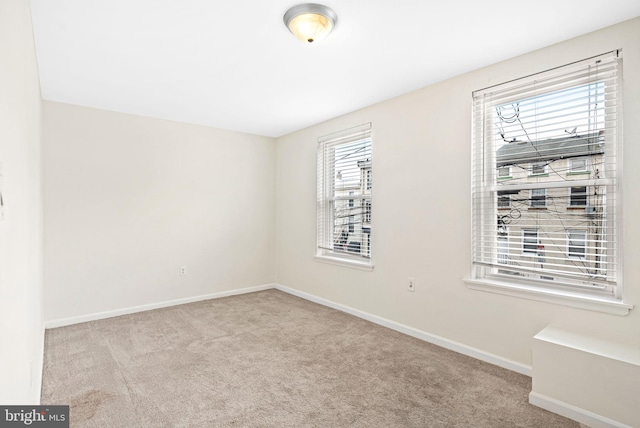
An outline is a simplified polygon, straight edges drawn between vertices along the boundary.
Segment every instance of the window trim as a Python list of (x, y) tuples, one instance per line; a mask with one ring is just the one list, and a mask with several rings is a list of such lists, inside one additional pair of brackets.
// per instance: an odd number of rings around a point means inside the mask
[(514, 281), (508, 283), (485, 278), (481, 279), (469, 278), (464, 278), (464, 282), (469, 289), (537, 301), (554, 304), (559, 304), (565, 306), (620, 316), (626, 316), (634, 306), (614, 298), (606, 298), (602, 296), (589, 296), (582, 292), (578, 293), (565, 290), (559, 290), (533, 286), (529, 284), (524, 284)]
[[(335, 249), (335, 205), (337, 200), (343, 200), (347, 210), (346, 221), (340, 224), (345, 226), (348, 234), (355, 233), (356, 217), (355, 199), (359, 199), (361, 207), (365, 200), (371, 203), (372, 151), (372, 139), (371, 122), (331, 134), (318, 138), (317, 176), (317, 236), (316, 253), (313, 257), (316, 261), (368, 271), (373, 270), (370, 242), (371, 227), (370, 222), (359, 236), (367, 241), (353, 241), (360, 243), (360, 250), (357, 254), (344, 249)], [(333, 147), (345, 146), (348, 151), (348, 145), (358, 143), (367, 144), (368, 157), (364, 159), (356, 159), (361, 172), (359, 190), (343, 195), (337, 195), (338, 189), (335, 184), (336, 176), (332, 173), (328, 175), (328, 171), (335, 171), (336, 167), (333, 158)], [(362, 251), (364, 245), (366, 253)]]
[[(483, 239), (483, 232), (490, 224), (495, 214), (485, 200), (479, 199), (485, 195), (487, 191), (496, 192), (500, 187), (500, 182), (487, 189), (476, 187), (480, 176), (483, 183), (492, 167), (491, 163), (494, 158), (491, 154), (485, 157), (482, 140), (492, 126), (484, 116), (486, 109), (494, 105), (491, 97), (496, 94), (501, 98), (500, 103), (516, 102), (524, 98), (517, 92), (526, 85), (531, 85), (534, 81), (543, 83), (547, 79), (561, 79), (573, 72), (575, 76), (582, 70), (593, 66), (596, 70), (607, 65), (607, 75), (601, 80), (618, 94), (618, 100), (622, 99), (621, 77), (622, 71), (620, 49), (597, 56), (500, 84), (474, 92), (473, 143), (473, 209), (472, 252), (471, 275), (464, 280), (468, 287), (473, 289), (619, 315), (626, 315), (633, 306), (626, 301), (623, 285), (624, 261), (621, 256), (623, 245), (622, 198), (621, 188), (622, 176), (622, 102), (617, 105), (617, 119), (611, 127), (607, 126), (607, 135), (619, 135), (618, 141), (607, 141), (606, 156), (613, 156), (617, 161), (617, 171), (603, 184), (615, 194), (612, 204), (607, 206), (608, 218), (615, 222), (615, 235), (611, 235), (612, 240), (612, 256), (615, 260), (615, 277), (612, 277), (615, 293), (607, 294), (582, 287), (568, 288), (559, 283), (547, 285), (543, 281), (515, 278), (494, 278), (489, 267), (498, 267), (489, 260), (485, 261), (487, 250), (492, 244)], [(556, 88), (564, 89), (581, 86), (580, 79)], [(523, 188), (533, 189), (533, 182)], [(532, 179), (542, 174), (529, 175)], [(482, 251), (476, 259), (476, 251)], [(606, 88), (606, 93), (610, 95), (610, 90)]]

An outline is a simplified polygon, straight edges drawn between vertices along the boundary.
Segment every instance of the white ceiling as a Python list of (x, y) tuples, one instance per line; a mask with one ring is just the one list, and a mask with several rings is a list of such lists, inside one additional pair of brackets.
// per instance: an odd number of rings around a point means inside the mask
[(31, 0), (37, 55), (43, 99), (275, 137), (279, 136), (448, 78), (640, 15), (640, 0), (483, 0), (328, 0), (323, 2), (338, 13), (338, 25), (328, 38), (314, 46), (297, 41), (281, 21), (286, 10), (299, 2), (288, 0)]

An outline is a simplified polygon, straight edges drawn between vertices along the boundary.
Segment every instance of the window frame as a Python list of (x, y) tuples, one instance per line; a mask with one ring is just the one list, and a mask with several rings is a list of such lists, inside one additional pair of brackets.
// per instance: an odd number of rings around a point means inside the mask
[[(317, 173), (317, 237), (316, 252), (314, 257), (316, 261), (369, 271), (374, 270), (371, 255), (371, 224), (361, 225), (356, 231), (356, 222), (364, 220), (364, 213), (360, 212), (366, 201), (371, 203), (372, 199), (373, 137), (371, 122), (321, 137), (318, 140)], [(356, 150), (352, 153), (355, 164), (348, 167), (345, 171), (353, 181), (359, 169), (358, 185), (346, 189), (338, 187), (336, 174), (341, 177), (336, 165), (336, 150), (350, 150), (351, 145), (357, 149), (359, 144), (364, 151)], [(344, 212), (340, 218), (336, 217), (338, 200), (344, 205)], [(337, 226), (344, 230), (340, 236), (335, 235)], [(357, 239), (352, 240), (350, 235), (355, 233)], [(346, 232), (345, 243), (340, 240)], [(355, 203), (356, 199), (360, 201), (357, 208)], [(359, 188), (359, 191), (345, 191)], [(345, 192), (342, 197), (338, 192)], [(357, 247), (359, 251), (353, 251)]]
[[(483, 89), (473, 92), (472, 215), (472, 249), (471, 276), (464, 280), (470, 288), (625, 316), (633, 306), (626, 302), (623, 285), (621, 214), (622, 119), (621, 108), (622, 91), (621, 84), (622, 62), (621, 51), (617, 50)], [(499, 190), (510, 190), (544, 188), (554, 190), (544, 198), (555, 207), (559, 202), (557, 188), (578, 187), (588, 180), (603, 188), (607, 203), (599, 212), (606, 216), (605, 236), (607, 268), (588, 278), (602, 279), (603, 287), (585, 287), (598, 281), (589, 279), (584, 281), (585, 285), (565, 281), (556, 272), (550, 278), (543, 267), (528, 269), (531, 274), (515, 277), (508, 274), (494, 274), (500, 272), (496, 259), (495, 221), (498, 197), (489, 198), (490, 193), (496, 195)], [(584, 87), (591, 91), (591, 85), (596, 91), (600, 111), (606, 111), (607, 117), (600, 132), (603, 137), (603, 161), (612, 166), (604, 176), (589, 174), (588, 178), (562, 182), (556, 179), (558, 167), (545, 166), (545, 173), (531, 169), (524, 176), (540, 180), (523, 185), (515, 182), (500, 183), (496, 169), (496, 154), (482, 151), (487, 147), (495, 147), (492, 139), (501, 137), (504, 143), (519, 143), (524, 140), (504, 133), (502, 129), (494, 130), (490, 108), (519, 102)], [(557, 251), (553, 247), (551, 235), (547, 258), (558, 260)], [(580, 283), (580, 274), (564, 276)], [(542, 144), (544, 138), (558, 138), (555, 133), (552, 137), (537, 137)], [(544, 164), (549, 165), (555, 158), (547, 158)], [(595, 77), (591, 81), (591, 70), (595, 70)], [(592, 165), (587, 160), (586, 173)], [(547, 179), (549, 169), (555, 174)], [(502, 110), (496, 113), (503, 121)], [(618, 108), (606, 106), (614, 105), (618, 99)], [(544, 247), (540, 259), (545, 260)], [(542, 157), (537, 150), (532, 155)], [(524, 273), (527, 269), (514, 268)], [(567, 105), (567, 117), (571, 114)], [(499, 161), (507, 161), (504, 155)], [(539, 116), (534, 112), (536, 122)]]

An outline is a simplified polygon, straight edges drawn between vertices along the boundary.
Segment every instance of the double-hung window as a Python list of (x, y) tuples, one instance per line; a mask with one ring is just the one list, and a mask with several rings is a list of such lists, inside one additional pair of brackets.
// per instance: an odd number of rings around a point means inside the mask
[(569, 205), (572, 207), (586, 207), (588, 200), (588, 191), (586, 186), (572, 186), (570, 189), (570, 198)]
[(367, 269), (371, 269), (371, 218), (372, 202), (371, 198), (372, 184), (372, 150), (371, 123), (321, 137), (318, 146), (317, 233), (317, 259)]
[[(594, 309), (615, 306), (611, 312), (621, 313), (629, 307), (622, 302), (620, 259), (621, 245), (618, 218), (621, 211), (619, 189), (620, 176), (619, 161), (621, 144), (620, 123), (620, 81), (621, 51), (616, 51), (474, 92), (473, 97), (473, 164), (472, 199), (473, 237), (471, 286), (489, 290), (549, 298), (560, 303), (594, 301)], [(511, 245), (505, 255), (505, 224), (509, 224), (509, 234), (520, 239), (523, 246)], [(512, 170), (510, 180), (501, 179), (507, 166)], [(587, 170), (591, 173), (568, 174)], [(509, 206), (504, 195), (510, 195)]]
[(531, 163), (530, 168), (530, 175), (541, 175), (547, 173), (547, 167), (546, 163), (543, 161), (541, 162), (535, 162)]
[(531, 189), (530, 194), (530, 206), (533, 208), (542, 208), (546, 207), (546, 189)]
[(580, 259), (584, 259), (587, 253), (587, 230), (567, 230), (567, 256), (570, 258)]

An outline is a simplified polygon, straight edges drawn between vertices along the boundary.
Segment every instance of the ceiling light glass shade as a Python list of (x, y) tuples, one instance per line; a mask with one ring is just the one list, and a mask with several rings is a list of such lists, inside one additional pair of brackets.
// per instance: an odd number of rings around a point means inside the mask
[(337, 15), (333, 10), (325, 6), (317, 4), (302, 4), (293, 7), (286, 12), (284, 16), (284, 23), (294, 35), (299, 40), (310, 43), (322, 40), (331, 32), (337, 21)]

